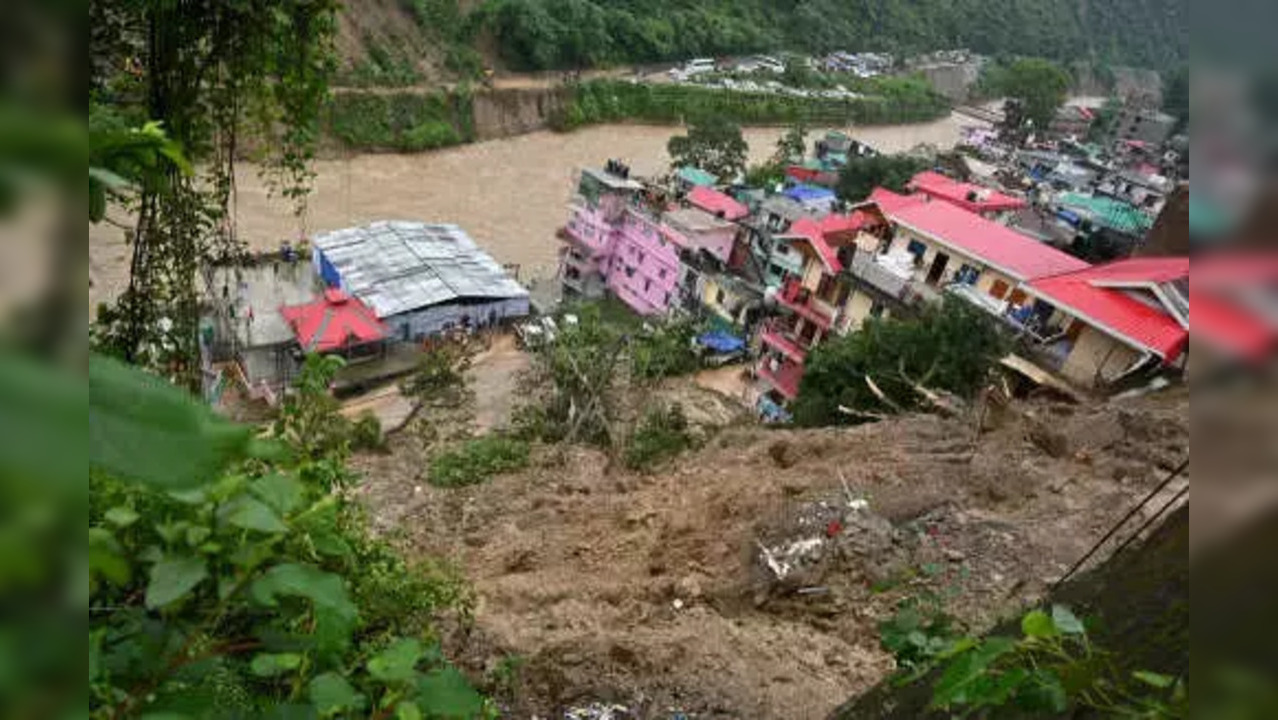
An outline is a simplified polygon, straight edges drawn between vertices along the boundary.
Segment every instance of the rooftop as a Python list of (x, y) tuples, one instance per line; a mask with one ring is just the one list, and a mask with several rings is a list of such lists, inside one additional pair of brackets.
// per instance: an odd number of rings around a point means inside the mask
[(315, 236), (313, 244), (341, 275), (343, 288), (369, 305), (379, 318), (459, 299), (527, 297), (528, 292), (505, 273), (493, 258), (479, 249), (471, 238), (457, 225), (394, 221), (380, 221), (365, 226), (340, 230)]
[(718, 178), (710, 173), (695, 167), (689, 166), (685, 166), (677, 169), (675, 174), (680, 178), (689, 183), (695, 186), (712, 186), (717, 183)]
[(882, 187), (876, 187), (869, 196), (868, 201), (876, 203), (884, 213), (890, 214), (904, 207), (922, 202), (920, 198), (900, 194)]
[(1058, 200), (1062, 207), (1079, 212), (1095, 223), (1118, 231), (1139, 235), (1149, 230), (1153, 223), (1152, 219), (1145, 213), (1129, 203), (1109, 197), (1074, 193), (1067, 193)]
[(1104, 331), (1133, 345), (1158, 355), (1165, 360), (1173, 360), (1181, 353), (1188, 339), (1188, 331), (1161, 303), (1153, 300), (1143, 301), (1128, 290), (1129, 284), (1156, 283), (1173, 279), (1181, 264), (1187, 270), (1188, 258), (1150, 258), (1120, 261), (1066, 274), (1038, 279), (1030, 283), (1030, 291)]
[(932, 171), (923, 171), (914, 176), (908, 186), (915, 191), (974, 212), (993, 212), (1023, 208), (1028, 204), (1024, 199), (1011, 196), (983, 186), (961, 182)]
[(299, 344), (306, 351), (328, 352), (348, 346), (386, 339), (387, 329), (375, 316), (370, 308), (357, 298), (353, 298), (339, 289), (327, 289), (320, 298), (306, 304), (280, 307), (279, 312), (292, 328)]
[(664, 213), (662, 219), (676, 229), (693, 232), (700, 232), (733, 227), (731, 223), (705, 211), (695, 208), (679, 208)]
[(591, 177), (606, 186), (613, 189), (630, 190), (639, 190), (643, 189), (643, 185), (635, 180), (618, 176), (603, 170), (591, 168), (583, 168), (582, 173)]
[(725, 220), (737, 220), (749, 215), (749, 209), (744, 205), (726, 194), (712, 188), (704, 186), (697, 186), (692, 189), (688, 195), (688, 201), (693, 205), (714, 215), (720, 214)]
[(1019, 233), (1007, 227), (945, 202), (926, 202), (912, 204), (887, 213), (895, 222), (928, 236), (940, 243), (979, 260), (1019, 281), (1023, 281), (1082, 270), (1089, 267), (1088, 263)]

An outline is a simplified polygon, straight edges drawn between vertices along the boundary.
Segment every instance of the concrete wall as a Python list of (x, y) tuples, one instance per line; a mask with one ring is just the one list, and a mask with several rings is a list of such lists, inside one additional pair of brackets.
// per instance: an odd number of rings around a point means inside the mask
[(548, 128), (552, 117), (564, 108), (570, 94), (565, 88), (515, 88), (476, 91), (472, 96), (474, 120), (476, 139), (481, 141), (531, 132)]
[(841, 329), (845, 332), (849, 332), (859, 330), (861, 326), (870, 315), (874, 300), (868, 293), (855, 289), (849, 296), (843, 308), (842, 325)]
[(1101, 383), (1108, 382), (1126, 370), (1141, 356), (1140, 352), (1089, 326), (1084, 328), (1078, 335), (1070, 352), (1061, 368), (1061, 374), (1071, 381), (1083, 387), (1091, 388), (1097, 384), (1098, 372)]
[(498, 299), (470, 304), (450, 303), (440, 304), (391, 316), (383, 319), (392, 340), (407, 341), (417, 341), (440, 332), (448, 328), (463, 325), (463, 319), (468, 317), (471, 324), (487, 324), (491, 318), (497, 321), (527, 316), (529, 312), (529, 298), (525, 297)]

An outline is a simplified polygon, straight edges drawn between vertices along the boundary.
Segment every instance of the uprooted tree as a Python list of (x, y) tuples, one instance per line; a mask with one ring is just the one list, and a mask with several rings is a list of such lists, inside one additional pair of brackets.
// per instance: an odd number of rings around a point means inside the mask
[(868, 418), (927, 407), (942, 409), (951, 406), (946, 394), (970, 398), (986, 384), (990, 371), (1007, 350), (1007, 342), (989, 315), (961, 299), (947, 297), (941, 305), (927, 307), (917, 317), (868, 320), (860, 331), (824, 342), (809, 355), (794, 412), (796, 423), (811, 426), (854, 423)]

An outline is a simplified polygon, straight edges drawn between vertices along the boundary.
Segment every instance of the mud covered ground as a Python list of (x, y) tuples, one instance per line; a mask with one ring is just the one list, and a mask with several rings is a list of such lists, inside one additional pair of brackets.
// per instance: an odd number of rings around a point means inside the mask
[[(452, 633), (450, 650), (514, 717), (562, 717), (566, 708), (615, 702), (639, 717), (822, 719), (836, 705), (891, 673), (893, 660), (879, 649), (877, 627), (903, 598), (930, 592), (945, 597), (949, 610), (979, 630), (1037, 596), (1188, 453), (1188, 394), (1088, 407), (1030, 403), (998, 415), (978, 438), (973, 421), (917, 415), (851, 429), (773, 430), (741, 424), (731, 399), (680, 380), (661, 389), (679, 397), (695, 420), (729, 425), (703, 446), (651, 474), (627, 473), (597, 449), (540, 447), (528, 470), (465, 489), (438, 490), (424, 481), (432, 449), (470, 431), (459, 416), (395, 439), (388, 455), (362, 457), (364, 496), (380, 529), (397, 531), (407, 550), (454, 560), (473, 584), (478, 599), (473, 628)], [(762, 547), (781, 550), (808, 547), (783, 581), (769, 568)]]

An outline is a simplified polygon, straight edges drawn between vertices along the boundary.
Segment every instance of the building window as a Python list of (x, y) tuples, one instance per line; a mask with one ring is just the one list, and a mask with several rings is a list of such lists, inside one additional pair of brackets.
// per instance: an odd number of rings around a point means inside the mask
[(923, 257), (926, 253), (927, 247), (923, 242), (916, 240), (909, 240), (907, 246), (907, 250), (910, 254), (914, 255), (916, 259), (916, 263), (922, 262)]
[(667, 270), (663, 268), (664, 269), (660, 269), (658, 275), (659, 279), (665, 279), (667, 275)]
[(968, 285), (975, 285), (980, 275), (980, 269), (969, 264), (963, 263), (955, 275), (955, 282)]
[(874, 300), (869, 311), (869, 316), (877, 319), (882, 317), (884, 313), (885, 307), (883, 303), (877, 300)]
[(1001, 279), (993, 282), (990, 291), (990, 295), (998, 299), (1002, 300), (1009, 290), (1009, 285)]
[(644, 291), (648, 293), (651, 289), (651, 280), (645, 279), (644, 284)]

